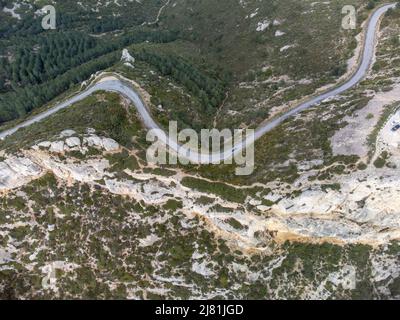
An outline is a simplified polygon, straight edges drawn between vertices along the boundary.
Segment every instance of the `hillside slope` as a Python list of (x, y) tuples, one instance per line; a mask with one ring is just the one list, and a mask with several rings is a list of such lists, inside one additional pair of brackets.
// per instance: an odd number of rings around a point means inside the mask
[[(131, 101), (114, 93), (98, 92), (82, 101), (12, 135), (0, 142), (0, 299), (35, 299), (189, 299), (400, 299), (400, 217), (398, 202), (399, 133), (394, 128), (399, 123), (400, 61), (398, 57), (400, 12), (397, 8), (385, 15), (378, 37), (376, 57), (368, 75), (359, 85), (288, 120), (257, 141), (254, 172), (249, 176), (236, 176), (234, 165), (195, 166), (151, 165), (146, 162), (146, 132)], [(177, 120), (180, 128), (223, 128), (254, 127), (296, 104), (299, 99), (344, 79), (354, 69), (362, 39), (362, 24), (379, 1), (244, 0), (98, 1), (53, 1), (58, 13), (58, 30), (46, 31), (40, 29), (40, 1), (0, 0), (0, 119), (3, 130), (72, 96), (94, 81), (106, 76), (118, 76), (137, 91), (158, 123), (166, 128), (170, 120)], [(345, 31), (341, 27), (341, 7), (352, 3), (358, 8), (358, 29)]]

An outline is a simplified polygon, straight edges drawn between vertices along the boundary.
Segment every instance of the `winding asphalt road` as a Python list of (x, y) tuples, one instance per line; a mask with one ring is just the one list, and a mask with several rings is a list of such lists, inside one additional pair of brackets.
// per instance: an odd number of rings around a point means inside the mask
[(343, 93), (357, 84), (365, 77), (371, 65), (374, 53), (376, 35), (378, 31), (380, 18), (391, 8), (395, 8), (396, 3), (385, 5), (377, 9), (370, 17), (366, 31), (363, 51), (361, 61), (357, 70), (346, 82), (326, 92), (312, 98), (258, 128), (255, 132), (255, 136), (249, 136), (243, 141), (234, 145), (231, 149), (227, 150), (222, 153), (212, 154), (204, 154), (195, 152), (187, 149), (183, 146), (179, 145), (177, 141), (168, 137), (168, 136), (153, 119), (151, 115), (139, 96), (130, 86), (119, 80), (108, 80), (97, 83), (89, 88), (64, 102), (10, 129), (4, 131), (0, 133), (0, 140), (13, 134), (21, 128), (29, 126), (46, 118), (53, 114), (78, 102), (93, 94), (94, 92), (102, 90), (119, 93), (130, 99), (137, 109), (142, 119), (144, 124), (149, 130), (154, 129), (154, 133), (160, 140), (182, 156), (190, 160), (195, 163), (205, 164), (222, 162), (229, 159), (234, 155), (239, 153), (248, 146), (252, 144), (258, 139), (275, 128), (285, 120), (327, 99)]

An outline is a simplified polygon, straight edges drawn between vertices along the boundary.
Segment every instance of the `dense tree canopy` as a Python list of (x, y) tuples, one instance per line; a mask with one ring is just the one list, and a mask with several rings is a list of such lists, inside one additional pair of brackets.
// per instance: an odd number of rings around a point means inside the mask
[(0, 59), (0, 105), (0, 123), (15, 119), (48, 102), (76, 83), (83, 81), (93, 73), (113, 65), (120, 57), (120, 49), (131, 44), (147, 41), (156, 42), (169, 42), (177, 39), (177, 33), (140, 30), (137, 30), (111, 40), (105, 40), (92, 37), (81, 32), (68, 32), (58, 31), (36, 36), (32, 39), (28, 39), (15, 47), (11, 60), (4, 57)]

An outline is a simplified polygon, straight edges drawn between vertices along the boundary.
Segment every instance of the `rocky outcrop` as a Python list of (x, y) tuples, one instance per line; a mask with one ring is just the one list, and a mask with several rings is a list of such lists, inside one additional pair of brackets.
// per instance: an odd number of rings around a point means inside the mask
[(35, 179), (39, 178), (48, 172), (53, 172), (57, 177), (67, 180), (71, 179), (83, 182), (91, 182), (102, 179), (106, 175), (106, 170), (109, 166), (109, 162), (105, 159), (101, 158), (97, 159), (90, 159), (78, 162), (68, 159), (64, 161), (60, 160), (57, 155), (66, 153), (72, 151), (77, 151), (83, 154), (87, 152), (89, 147), (96, 148), (108, 152), (117, 152), (120, 148), (118, 143), (110, 138), (100, 137), (92, 133), (84, 136), (83, 139), (77, 137), (75, 132), (71, 130), (67, 130), (62, 132), (59, 136), (63, 140), (49, 141), (42, 141), (33, 146), (30, 150), (23, 151), (24, 156), (19, 156), (9, 155), (4, 161), (0, 162), (0, 191), (4, 192), (21, 187)]
[(61, 140), (57, 140), (52, 142), (48, 141), (43, 141), (38, 143), (31, 148), (35, 150), (43, 149), (47, 150), (51, 153), (65, 153), (71, 151), (79, 151), (84, 154), (87, 152), (89, 147), (93, 148), (102, 149), (108, 152), (115, 152), (121, 149), (119, 145), (115, 140), (105, 137), (98, 136), (94, 133), (93, 129), (87, 129), (88, 133), (81, 138), (76, 136), (76, 132), (72, 130), (66, 130), (62, 132), (59, 136), (59, 138), (64, 138)]
[[(214, 231), (242, 247), (263, 249), (272, 236), (277, 240), (327, 241), (337, 243), (355, 243), (382, 244), (400, 238), (400, 207), (399, 198), (400, 188), (397, 177), (390, 168), (377, 169), (372, 166), (363, 171), (336, 178), (334, 182), (341, 188), (324, 188), (316, 182), (309, 182), (301, 177), (303, 191), (291, 196), (284, 193), (287, 188), (277, 188), (272, 185), (264, 187), (275, 190), (263, 196), (264, 200), (274, 203), (273, 207), (262, 204), (262, 198), (256, 194), (248, 196), (245, 204), (231, 203), (215, 195), (200, 192), (184, 187), (181, 183), (182, 174), (170, 177), (164, 177), (146, 173), (124, 171), (131, 178), (117, 178), (111, 169), (110, 163), (101, 153), (118, 152), (121, 148), (114, 140), (96, 135), (92, 130), (81, 136), (71, 131), (60, 134), (55, 141), (41, 141), (28, 150), (23, 151), (24, 156), (8, 156), (0, 165), (0, 191), (4, 192), (18, 188), (42, 176), (47, 172), (51, 172), (62, 181), (69, 182), (77, 181), (95, 185), (115, 194), (129, 196), (148, 205), (163, 205), (170, 199), (179, 199), (182, 203), (182, 211), (190, 216), (196, 215), (201, 216)], [(95, 148), (102, 152), (97, 156), (75, 158), (67, 153), (74, 150), (86, 155), (90, 148)], [(214, 200), (207, 205), (196, 202), (201, 196), (206, 196)], [(234, 218), (240, 227), (234, 227), (228, 222)], [(217, 208), (230, 208), (227, 211)]]
[(44, 173), (44, 169), (35, 163), (30, 159), (25, 157), (21, 157), (11, 156), (4, 161), (0, 162), (0, 191), (4, 191), (17, 188), (22, 186), (26, 184), (40, 176)]

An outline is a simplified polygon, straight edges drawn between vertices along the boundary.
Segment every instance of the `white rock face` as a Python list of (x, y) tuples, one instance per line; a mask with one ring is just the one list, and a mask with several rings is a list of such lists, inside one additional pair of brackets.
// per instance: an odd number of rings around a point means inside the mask
[(78, 150), (84, 153), (87, 149), (84, 145), (98, 148), (110, 152), (120, 150), (119, 144), (112, 139), (99, 137), (93, 134), (86, 136), (82, 139), (82, 145), (80, 138), (70, 136), (76, 134), (74, 130), (65, 130), (58, 136), (67, 138), (63, 140), (51, 142), (45, 141), (39, 143), (26, 152), (24, 157), (9, 156), (6, 160), (0, 163), (0, 191), (4, 191), (14, 189), (24, 185), (50, 171), (54, 173), (59, 179), (67, 180), (71, 179), (82, 182), (93, 182), (101, 179), (108, 174), (106, 171), (109, 167), (109, 161), (103, 158), (95, 159), (91, 159), (77, 163), (74, 161), (61, 161), (58, 157), (54, 157), (54, 154), (62, 154), (70, 150)]
[(43, 169), (39, 166), (27, 158), (15, 157), (11, 157), (0, 163), (0, 191), (10, 190), (24, 185), (37, 178), (43, 174)]
[(123, 51), (122, 49), (122, 54), (121, 61), (126, 62), (124, 63), (129, 63), (131, 66), (134, 62), (135, 64), (135, 58), (131, 56), (128, 50), (129, 49), (124, 49)]
[(76, 150), (80, 151), (84, 154), (87, 150), (87, 147), (92, 147), (100, 149), (103, 149), (108, 152), (114, 152), (119, 150), (120, 148), (119, 144), (115, 140), (108, 138), (96, 136), (93, 129), (88, 129), (89, 135), (84, 135), (82, 139), (72, 136), (76, 134), (76, 132), (72, 130), (66, 130), (62, 132), (59, 136), (62, 138), (67, 138), (64, 140), (60, 140), (52, 142), (46, 141), (41, 142), (31, 148), (35, 150), (44, 149), (48, 149), (52, 153), (56, 153), (61, 154), (72, 150)]
[(196, 262), (193, 263), (192, 267), (192, 271), (193, 271), (205, 277), (209, 277), (214, 275), (215, 273), (211, 269), (207, 267), (207, 261), (203, 261), (202, 263)]
[(76, 134), (77, 133), (73, 130), (67, 129), (69, 130), (65, 130), (60, 133), (60, 137), (70, 137)]
[(105, 150), (109, 152), (113, 151), (117, 151), (120, 147), (118, 143), (115, 140), (107, 138), (103, 138), (102, 140), (102, 144)]
[(21, 6), (21, 4), (17, 3), (13, 3), (13, 8), (9, 8), (5, 7), (3, 8), (3, 12), (11, 14), (12, 17), (17, 19), (20, 20), (22, 19), (20, 14), (16, 13), (16, 10), (20, 8)]
[(83, 139), (83, 143), (86, 144), (90, 147), (96, 147), (105, 149), (108, 152), (116, 151), (120, 149), (120, 147), (118, 143), (114, 140), (109, 138), (102, 138), (95, 135), (91, 135)]
[(101, 147), (103, 146), (101, 138), (95, 135), (91, 135), (91, 136), (83, 138), (84, 144), (86, 144), (90, 147)]
[(337, 182), (341, 185), (340, 191), (328, 189), (324, 191), (315, 185), (309, 190), (305, 189), (301, 195), (292, 199), (288, 198), (282, 199), (278, 204), (274, 206), (272, 211), (279, 216), (272, 227), (278, 230), (307, 237), (326, 238), (334, 238), (347, 242), (365, 242), (373, 244), (379, 244), (400, 238), (400, 188), (397, 177), (393, 175), (393, 170), (371, 167), (367, 170), (337, 178)]
[(143, 239), (139, 239), (139, 246), (142, 247), (146, 247), (151, 246), (158, 241), (162, 239), (157, 236), (157, 235), (152, 234)]
[(49, 148), (51, 146), (51, 142), (47, 141), (42, 141), (44, 142), (40, 142), (38, 145), (38, 147), (45, 148)]
[(49, 151), (55, 153), (63, 153), (64, 151), (64, 142), (62, 141), (58, 141), (51, 143), (51, 145)]
[(284, 52), (290, 49), (291, 48), (295, 47), (295, 45), (287, 45), (285, 46), (280, 48), (280, 52)]
[(42, 163), (47, 169), (52, 171), (56, 176), (62, 179), (67, 180), (72, 179), (81, 182), (93, 182), (102, 179), (105, 175), (105, 171), (109, 166), (108, 160), (102, 159), (91, 159), (85, 162), (77, 163), (66, 163), (55, 161), (52, 159), (43, 159)]
[(271, 22), (267, 19), (263, 20), (265, 21), (258, 22), (258, 24), (256, 30), (258, 32), (262, 32), (266, 30), (271, 24)]
[(65, 142), (67, 146), (71, 148), (78, 147), (81, 145), (81, 142), (79, 138), (75, 137), (71, 137), (67, 139), (66, 140)]
[(105, 159), (91, 159), (77, 163), (73, 162), (64, 162), (45, 153), (31, 150), (25, 158), (20, 158), (12, 157), (0, 163), (0, 191), (4, 191), (14, 189), (22, 186), (30, 182), (35, 179), (39, 178), (47, 172), (51, 172), (59, 178), (67, 181), (71, 179), (82, 182), (93, 182), (101, 179), (107, 174), (105, 169), (109, 168), (109, 162)]

